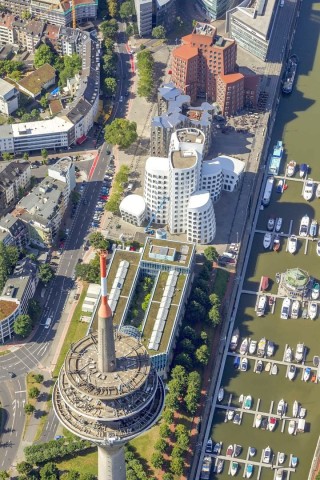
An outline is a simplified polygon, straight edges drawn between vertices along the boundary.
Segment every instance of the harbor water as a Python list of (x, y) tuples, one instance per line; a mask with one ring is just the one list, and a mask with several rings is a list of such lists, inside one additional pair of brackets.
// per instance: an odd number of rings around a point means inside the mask
[[(239, 458), (246, 461), (249, 446), (258, 449), (252, 462), (260, 462), (263, 449), (270, 446), (274, 455), (275, 466), (278, 452), (285, 452), (286, 458), (283, 468), (288, 470), (290, 455), (298, 456), (298, 465), (295, 472), (291, 471), (284, 478), (294, 480), (307, 480), (315, 449), (320, 433), (320, 383), (302, 382), (303, 369), (299, 364), (295, 379), (291, 382), (286, 376), (287, 366), (279, 364), (279, 371), (276, 376), (264, 371), (260, 374), (254, 373), (255, 359), (249, 359), (249, 369), (245, 373), (233, 368), (234, 357), (228, 354), (221, 385), (226, 392), (222, 404), (240, 408), (239, 395), (251, 395), (253, 399), (252, 409), (275, 414), (279, 400), (283, 398), (288, 404), (288, 416), (292, 417), (292, 407), (296, 399), (307, 411), (305, 432), (289, 436), (288, 429), (289, 421), (279, 420), (274, 432), (253, 428), (255, 414), (244, 413), (240, 426), (225, 420), (226, 410), (216, 407), (211, 435), (214, 442), (224, 442), (221, 453), (224, 457), (229, 444), (240, 444), (243, 450)], [(286, 345), (290, 345), (295, 350), (297, 343), (303, 342), (306, 347), (306, 360), (303, 367), (312, 366), (313, 355), (320, 355), (320, 303), (317, 318), (314, 322), (303, 318), (280, 320), (282, 299), (277, 299), (273, 314), (268, 308), (265, 316), (258, 318), (255, 312), (255, 308), (261, 275), (270, 277), (269, 293), (277, 293), (276, 273), (295, 267), (300, 268), (316, 279), (320, 280), (320, 258), (316, 253), (316, 241), (299, 239), (297, 254), (293, 255), (286, 251), (287, 237), (281, 236), (281, 250), (277, 253), (263, 248), (263, 233), (256, 232), (254, 237), (247, 268), (244, 274), (243, 289), (234, 325), (240, 329), (240, 340), (246, 337), (259, 341), (263, 336), (276, 344), (274, 359), (282, 362)], [(283, 140), (285, 151), (279, 175), (284, 175), (287, 161), (294, 160), (299, 164), (305, 163), (310, 166), (309, 177), (320, 183), (320, 91), (319, 87), (320, 69), (320, 3), (303, 1), (292, 51), (299, 59), (298, 73), (292, 94), (281, 98), (270, 144), (270, 153), (277, 140)], [(297, 172), (292, 180), (288, 180), (288, 189), (281, 194), (277, 194), (274, 187), (270, 205), (259, 214), (257, 230), (266, 231), (267, 220), (271, 216), (284, 218), (281, 231), (285, 235), (298, 234), (301, 217), (306, 214), (320, 222), (320, 199), (315, 198), (309, 203), (302, 198), (303, 185)], [(276, 468), (262, 468), (258, 477), (258, 464), (254, 469), (253, 479), (275, 480)], [(226, 460), (222, 474), (215, 474), (212, 467), (211, 479), (229, 479), (230, 460)], [(237, 478), (244, 478), (244, 465), (240, 463)]]

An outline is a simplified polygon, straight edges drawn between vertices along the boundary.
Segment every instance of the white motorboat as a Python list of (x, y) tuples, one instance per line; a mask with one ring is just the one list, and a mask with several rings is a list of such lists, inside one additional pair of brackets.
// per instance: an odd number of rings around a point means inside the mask
[(293, 414), (292, 412), (294, 418), (296, 418), (298, 416), (299, 410), (299, 403), (296, 399), (293, 404), (293, 408), (292, 410)]
[(253, 474), (254, 468), (253, 464), (247, 464), (245, 472), (246, 472), (245, 474), (247, 479), (251, 478)]
[(217, 473), (220, 473), (218, 474), (222, 473), (224, 466), (224, 461), (225, 460), (221, 459), (218, 461), (217, 468)]
[(259, 298), (256, 310), (257, 316), (260, 317), (264, 315), (267, 303), (267, 296), (265, 295), (261, 295)]
[(293, 352), (290, 346), (289, 345), (286, 349), (284, 359), (284, 361), (289, 362), (291, 362), (293, 357)]
[(269, 420), (268, 425), (268, 430), (272, 432), (274, 429), (277, 423), (277, 419), (275, 417), (271, 417)]
[(295, 357), (296, 362), (300, 363), (303, 359), (304, 355), (304, 343), (299, 343), (296, 348)]
[(291, 436), (292, 435), (295, 433), (296, 427), (296, 422), (295, 420), (291, 420), (289, 421), (288, 432)]
[(273, 342), (269, 340), (267, 343), (267, 357), (269, 357), (269, 359), (272, 355), (273, 356), (275, 348), (275, 346)]
[(267, 362), (265, 366), (265, 370), (266, 372), (270, 372), (272, 366), (271, 362)]
[(305, 418), (307, 411), (306, 409), (301, 407), (299, 413), (299, 418), (303, 419), (304, 418)]
[(281, 399), (278, 404), (277, 409), (277, 413), (280, 417), (281, 416), (285, 413), (285, 403), (284, 399)]
[(233, 454), (234, 447), (232, 443), (231, 445), (229, 445), (226, 452), (226, 456), (230, 456), (230, 458)]
[(243, 359), (242, 357), (240, 368), (240, 370), (245, 372), (246, 370), (247, 372), (248, 366), (248, 360), (245, 356)]
[(295, 235), (291, 235), (288, 240), (288, 251), (289, 253), (294, 254), (296, 252), (297, 248), (297, 241), (298, 241), (296, 236)]
[(238, 344), (240, 333), (238, 328), (237, 328), (233, 331), (232, 336), (230, 343), (230, 349), (231, 351), (235, 351), (238, 345)]
[(302, 193), (303, 197), (306, 201), (310, 201), (312, 199), (314, 191), (314, 184), (313, 180), (309, 178), (309, 179), (306, 180), (303, 187), (303, 191)]
[(209, 439), (206, 446), (205, 452), (208, 453), (212, 453), (213, 447), (213, 442), (211, 438), (209, 438)]
[(320, 239), (318, 242), (317, 240), (316, 251), (317, 255), (320, 256)]
[(275, 223), (275, 219), (273, 217), (269, 217), (267, 224), (267, 228), (270, 232), (271, 231), (274, 229)]
[(271, 370), (271, 374), (273, 375), (277, 375), (278, 373), (278, 367), (276, 363), (275, 362), (272, 366)]
[(278, 252), (280, 250), (281, 244), (280, 236), (279, 235), (275, 235), (273, 241), (273, 251)]
[(259, 357), (263, 357), (265, 355), (266, 343), (266, 338), (264, 337), (259, 341), (258, 345), (258, 349), (257, 354)]
[(308, 305), (308, 315), (311, 320), (315, 320), (317, 316), (318, 311), (318, 307), (316, 302), (309, 302)]
[(253, 396), (250, 395), (246, 396), (244, 401), (243, 408), (243, 409), (248, 410), (250, 410), (252, 405), (252, 397)]
[(317, 236), (318, 228), (318, 224), (317, 220), (312, 220), (309, 231), (309, 235), (314, 238), (315, 237)]
[(249, 344), (249, 339), (247, 338), (245, 338), (242, 342), (240, 346), (240, 351), (239, 349), (240, 355), (245, 355), (247, 352)]
[(318, 183), (316, 191), (316, 197), (319, 198), (320, 198), (320, 183)]
[(253, 447), (249, 447), (249, 457), (251, 458), (255, 456), (256, 454), (256, 449)]
[(270, 248), (272, 240), (272, 234), (270, 232), (266, 232), (268, 233), (265, 233), (263, 240), (263, 247), (266, 249)]
[(224, 389), (222, 386), (219, 390), (218, 395), (218, 401), (221, 402), (223, 400), (224, 396)]
[(299, 300), (294, 300), (292, 304), (291, 313), (291, 318), (293, 319), (297, 319), (299, 316), (300, 308), (300, 304)]
[(291, 300), (290, 298), (286, 297), (283, 301), (281, 311), (281, 319), (288, 319), (290, 314)]
[(284, 476), (284, 470), (282, 469), (278, 469), (276, 475), (275, 480), (283, 480)]
[(292, 160), (287, 164), (286, 173), (287, 177), (292, 177), (294, 175), (296, 166), (296, 162)]
[(249, 354), (252, 355), (256, 352), (257, 346), (257, 341), (252, 339), (250, 340), (249, 349)]
[(234, 460), (231, 464), (231, 471), (230, 469), (231, 476), (235, 476), (237, 473), (239, 465), (239, 463), (235, 461)]
[(269, 446), (264, 449), (263, 454), (262, 462), (265, 463), (269, 464), (271, 460), (271, 454), (272, 456), (271, 448)]
[(241, 403), (243, 403), (244, 399), (244, 395), (242, 393), (239, 397), (239, 398), (238, 402)]
[(279, 455), (278, 460), (278, 462), (281, 466), (284, 463), (286, 456), (284, 452), (280, 452)]
[(292, 364), (291, 364), (288, 370), (288, 378), (291, 382), (293, 380), (296, 374), (296, 366)]
[(320, 287), (319, 283), (314, 283), (312, 288), (311, 295), (311, 296), (313, 300), (317, 300), (319, 298), (320, 292)]
[(301, 220), (300, 224), (299, 233), (300, 236), (307, 236), (308, 234), (310, 221), (310, 217), (308, 215), (304, 215)]
[(262, 360), (258, 360), (256, 364), (255, 373), (256, 373), (260, 374), (263, 370), (263, 364)]
[(232, 421), (234, 417), (234, 410), (228, 410), (227, 415), (227, 419), (230, 421)]
[(277, 217), (279, 218), (276, 218), (275, 226), (275, 230), (276, 232), (280, 232), (282, 225), (283, 219), (281, 217)]
[(308, 381), (309, 381), (311, 374), (311, 369), (312, 368), (309, 367), (305, 368), (303, 375), (303, 381), (307, 382)]
[(219, 455), (221, 452), (222, 446), (222, 442), (218, 442), (216, 443), (215, 444), (213, 449), (213, 453), (217, 455)]
[(262, 416), (261, 414), (257, 414), (255, 418), (255, 426), (256, 428), (260, 428), (262, 420)]

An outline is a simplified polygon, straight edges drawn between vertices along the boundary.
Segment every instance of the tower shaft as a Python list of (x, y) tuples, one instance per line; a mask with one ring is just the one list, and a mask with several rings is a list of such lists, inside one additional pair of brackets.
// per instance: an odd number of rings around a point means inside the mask
[(108, 303), (107, 292), (106, 263), (106, 253), (100, 253), (100, 260), (101, 284), (101, 304), (98, 313), (98, 367), (101, 372), (106, 373), (115, 371), (116, 367), (116, 358), (114, 337), (112, 312)]
[(126, 480), (126, 470), (125, 463), (124, 446), (120, 446), (108, 447), (98, 446), (98, 480)]

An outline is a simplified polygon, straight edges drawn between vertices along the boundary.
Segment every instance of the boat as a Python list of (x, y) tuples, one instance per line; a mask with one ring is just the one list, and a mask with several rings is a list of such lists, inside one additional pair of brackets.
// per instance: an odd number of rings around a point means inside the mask
[(228, 410), (227, 413), (227, 419), (230, 421), (232, 421), (234, 417), (234, 410)]
[(257, 316), (260, 317), (264, 315), (267, 303), (267, 298), (265, 295), (261, 295), (259, 298), (256, 310)]
[(306, 412), (306, 409), (301, 407), (299, 413), (299, 418), (301, 419), (305, 418), (307, 410)]
[(270, 372), (272, 366), (271, 362), (267, 362), (265, 366), (265, 370), (266, 372)]
[(275, 235), (273, 241), (273, 251), (278, 252), (280, 249), (281, 244), (280, 241), (280, 237), (279, 235)]
[(253, 447), (249, 447), (249, 457), (251, 458), (255, 456), (256, 454), (256, 449)]
[(218, 395), (218, 402), (221, 402), (223, 400), (224, 396), (224, 389), (222, 386), (219, 390)]
[(318, 242), (317, 240), (316, 251), (317, 255), (320, 256), (320, 239)]
[(295, 354), (295, 359), (297, 362), (301, 362), (303, 360), (304, 354), (304, 344), (302, 343), (298, 343), (297, 346)]
[(248, 359), (246, 358), (242, 358), (241, 363), (241, 368), (240, 366), (241, 371), (245, 371), (243, 372), (247, 371), (248, 367)]
[(218, 474), (222, 473), (224, 466), (224, 461), (225, 460), (221, 459), (218, 461), (217, 468), (217, 473), (220, 473)]
[(308, 305), (308, 316), (311, 320), (315, 320), (317, 316), (318, 311), (318, 307), (316, 302), (309, 302)]
[(275, 348), (275, 344), (273, 342), (269, 340), (267, 343), (267, 357), (269, 357), (269, 359), (272, 355), (273, 356)]
[(268, 418), (266, 417), (262, 417), (261, 428), (262, 430), (266, 430), (268, 427)]
[(298, 463), (298, 457), (292, 455), (291, 460), (291, 467), (296, 468)]
[(283, 480), (284, 476), (284, 470), (282, 469), (278, 469), (276, 473), (276, 475), (275, 480)]
[(266, 343), (266, 338), (264, 337), (259, 341), (258, 345), (258, 349), (257, 354), (259, 357), (263, 357), (265, 355)]
[(215, 443), (215, 444), (213, 448), (213, 453), (217, 455), (219, 455), (221, 453), (222, 443), (223, 442), (219, 442)]
[(299, 174), (300, 178), (302, 178), (308, 173), (309, 167), (307, 164), (303, 163), (304, 164), (300, 164), (299, 170)]
[(269, 176), (267, 179), (262, 201), (262, 205), (265, 207), (269, 205), (271, 197), (273, 187), (274, 183), (274, 178), (273, 176)]
[(290, 346), (289, 345), (286, 349), (284, 359), (284, 361), (289, 362), (291, 362), (293, 357), (293, 352)]
[(278, 462), (281, 466), (284, 463), (286, 456), (284, 452), (280, 452), (278, 458)]
[(271, 449), (268, 445), (264, 450), (263, 452), (263, 456), (262, 461), (264, 463), (268, 463), (266, 464), (270, 463), (271, 459), (272, 451), (271, 453)]
[(285, 413), (285, 409), (286, 405), (284, 399), (281, 399), (278, 404), (277, 409), (277, 415), (281, 416)]
[(314, 356), (313, 359), (313, 366), (318, 367), (319, 365), (320, 357), (318, 356)]
[(245, 473), (247, 479), (251, 478), (253, 474), (254, 468), (253, 464), (247, 464), (246, 468)]
[(300, 236), (305, 236), (305, 238), (308, 234), (309, 227), (310, 221), (310, 219), (308, 215), (304, 215), (301, 220), (300, 224), (299, 233)]
[(226, 452), (226, 456), (232, 456), (233, 454), (234, 447), (233, 445), (229, 445)]
[(270, 248), (271, 243), (272, 239), (272, 234), (270, 232), (266, 232), (268, 233), (265, 233), (263, 240), (263, 247), (266, 249)]
[(269, 431), (273, 431), (277, 423), (277, 419), (275, 417), (271, 417), (269, 420), (268, 427)]
[(209, 455), (205, 456), (204, 455), (201, 471), (200, 478), (204, 480), (206, 480), (210, 478), (210, 475), (212, 463), (212, 457)]
[(280, 232), (282, 225), (283, 219), (281, 217), (277, 217), (279, 218), (276, 218), (275, 226), (275, 230), (276, 232)]
[(239, 465), (239, 463), (235, 461), (234, 460), (231, 464), (231, 471), (230, 469), (231, 476), (235, 476), (237, 473)]
[(318, 183), (316, 191), (316, 197), (319, 198), (320, 198), (320, 183)]
[(313, 383), (317, 383), (317, 377), (316, 373), (313, 373), (311, 378), (311, 382)]
[(313, 300), (317, 300), (319, 298), (320, 292), (320, 287), (319, 283), (314, 283), (312, 289), (311, 296)]
[(276, 273), (276, 283), (278, 283), (279, 285), (281, 278), (281, 274), (280, 273)]
[(209, 439), (206, 446), (205, 452), (208, 453), (212, 453), (213, 446), (213, 442), (211, 438), (209, 438)]
[(288, 378), (291, 382), (293, 380), (296, 374), (296, 366), (292, 364), (291, 364), (288, 371)]
[(268, 303), (269, 301), (269, 305), (271, 308), (274, 303), (274, 297), (273, 296), (269, 296)]
[(299, 403), (296, 399), (293, 404), (292, 414), (295, 419), (298, 415), (299, 411)]
[(280, 318), (283, 319), (288, 319), (290, 314), (291, 300), (290, 298), (286, 297), (283, 301), (281, 310), (281, 314)]
[(297, 245), (298, 241), (296, 236), (295, 235), (291, 235), (288, 240), (288, 252), (292, 254), (294, 254), (295, 253), (297, 249)]
[(271, 231), (274, 229), (275, 223), (275, 219), (273, 217), (269, 217), (267, 224), (267, 228), (270, 232)]
[(275, 362), (272, 366), (271, 370), (271, 374), (273, 375), (277, 375), (278, 373), (278, 367), (276, 363)]
[(308, 367), (306, 368), (305, 368), (303, 376), (303, 381), (307, 382), (310, 378), (311, 374), (311, 369), (312, 368)]
[(234, 416), (233, 422), (234, 424), (238, 424), (238, 426), (241, 422), (241, 418), (240, 413), (236, 413)]
[(262, 420), (262, 416), (261, 414), (257, 414), (255, 418), (255, 426), (256, 428), (260, 428)]
[(299, 61), (297, 56), (296, 55), (292, 55), (289, 59), (287, 64), (283, 82), (282, 89), (283, 94), (287, 95), (291, 93), (293, 89), (294, 82), (296, 75)]
[(295, 173), (296, 166), (296, 162), (292, 160), (287, 164), (286, 173), (287, 177), (292, 177)]
[(255, 373), (256, 373), (260, 374), (263, 370), (263, 364), (262, 360), (258, 360), (256, 366)]
[(235, 444), (234, 447), (234, 457), (238, 457), (240, 454), (242, 450), (242, 446), (238, 444)]
[(303, 197), (306, 201), (310, 201), (312, 199), (313, 195), (314, 188), (314, 184), (313, 180), (309, 178), (304, 182), (303, 191), (302, 193)]
[(249, 395), (245, 397), (245, 399), (243, 407), (245, 410), (249, 410), (251, 408), (252, 404), (252, 399), (251, 395)]
[(240, 357), (238, 356), (237, 355), (234, 359), (234, 367), (235, 369), (239, 369), (240, 365)]
[(288, 432), (291, 436), (292, 435), (295, 433), (296, 427), (296, 421), (294, 420), (290, 420), (289, 423), (288, 428)]
[(240, 333), (238, 328), (237, 328), (233, 331), (230, 343), (230, 349), (231, 351), (235, 351), (237, 347), (239, 339)]
[(309, 231), (309, 235), (314, 238), (315, 237), (317, 236), (318, 230), (318, 223), (316, 219), (312, 220)]
[(257, 341), (252, 339), (250, 340), (249, 349), (249, 354), (252, 355), (255, 353), (257, 346)]
[(286, 185), (284, 180), (283, 179), (279, 179), (276, 188), (276, 193), (282, 194), (285, 189), (285, 185)]
[(242, 393), (239, 397), (239, 398), (238, 402), (242, 404), (244, 400), (244, 396)]
[(240, 355), (245, 355), (247, 352), (249, 344), (249, 340), (250, 339), (246, 338), (242, 341), (240, 348), (239, 353), (240, 351)]
[(270, 159), (268, 169), (268, 175), (278, 175), (282, 158), (284, 149), (283, 146), (283, 142), (281, 141), (277, 141), (277, 142), (273, 149), (272, 155), (270, 155)]
[(300, 304), (299, 300), (294, 300), (292, 303), (291, 314), (291, 318), (293, 319), (297, 319), (299, 315), (300, 309)]
[(269, 277), (265, 276), (262, 276), (261, 278), (260, 285), (260, 289), (263, 291), (267, 290), (269, 286)]
[(308, 317), (308, 310), (307, 308), (303, 308), (302, 314), (302, 318), (305, 319), (309, 318)]

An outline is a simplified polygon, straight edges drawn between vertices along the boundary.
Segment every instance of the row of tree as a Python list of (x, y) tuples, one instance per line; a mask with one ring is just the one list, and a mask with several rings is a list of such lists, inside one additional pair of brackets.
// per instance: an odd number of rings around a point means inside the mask
[[(122, 165), (119, 170), (114, 179), (112, 187), (112, 193), (109, 198), (107, 202), (105, 207), (106, 211), (110, 212), (114, 214), (119, 213), (119, 207), (124, 189), (124, 186), (128, 181), (130, 171), (128, 165)], [(106, 138), (108, 135), (109, 141), (111, 138), (111, 129), (114, 133), (114, 135), (121, 135), (121, 129), (117, 131), (117, 125), (124, 123), (134, 124), (134, 128), (136, 129), (136, 125), (135, 122), (130, 122), (124, 119), (117, 119), (110, 125), (106, 126)], [(125, 131), (121, 140), (121, 137), (113, 138), (115, 142), (120, 141), (125, 141), (126, 135)], [(137, 137), (136, 131), (132, 131), (132, 141), (134, 141)], [(127, 135), (131, 135), (128, 131)]]
[(24, 451), (26, 460), (29, 463), (33, 465), (38, 465), (42, 463), (51, 461), (56, 459), (65, 457), (65, 456), (83, 451), (91, 446), (90, 442), (82, 440), (70, 440), (62, 438), (58, 440), (52, 440), (48, 442), (40, 444), (30, 446), (26, 447)]
[(9, 275), (11, 274), (19, 259), (19, 252), (16, 246), (7, 246), (0, 240), (0, 291), (2, 291)]
[[(71, 470), (62, 474), (60, 473), (58, 468), (56, 464), (50, 461), (40, 468), (34, 468), (32, 464), (23, 460), (22, 462), (18, 463), (16, 467), (17, 471), (19, 474), (19, 480), (83, 480), (96, 480), (96, 476), (91, 474), (85, 473), (81, 473), (75, 470)], [(0, 480), (4, 480), (10, 477), (6, 472), (0, 472)]]
[(154, 60), (152, 54), (149, 50), (146, 49), (141, 51), (137, 54), (138, 79), (138, 86), (137, 91), (139, 96), (144, 97), (148, 99), (151, 97), (153, 91), (154, 85), (154, 75), (153, 71), (154, 67)]

